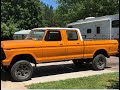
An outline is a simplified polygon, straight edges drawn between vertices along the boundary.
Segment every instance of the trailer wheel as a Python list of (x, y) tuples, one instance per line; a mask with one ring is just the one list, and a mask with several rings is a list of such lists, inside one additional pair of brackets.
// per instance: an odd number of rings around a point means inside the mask
[(80, 66), (83, 65), (83, 61), (81, 60), (72, 60), (73, 62), (76, 66)]
[(31, 63), (25, 60), (21, 60), (17, 62), (12, 66), (11, 70), (11, 74), (12, 78), (16, 81), (25, 81), (31, 79), (31, 78), (33, 71), (32, 65), (30, 64)]
[(106, 58), (103, 54), (99, 54), (95, 56), (92, 62), (92, 67), (96, 70), (104, 70), (104, 69), (106, 66)]

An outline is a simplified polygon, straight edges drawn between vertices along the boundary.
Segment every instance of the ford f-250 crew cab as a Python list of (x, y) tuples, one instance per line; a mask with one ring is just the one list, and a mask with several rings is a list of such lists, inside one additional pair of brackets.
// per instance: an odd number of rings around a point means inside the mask
[(76, 65), (80, 65), (87, 62), (92, 62), (93, 69), (98, 70), (102, 70), (105, 68), (106, 64), (106, 56), (108, 59), (110, 55), (114, 55), (118, 53), (118, 44), (117, 40), (90, 40), (84, 41), (81, 36), (80, 30), (76, 28), (34, 28), (36, 29), (32, 29), (28, 36), (27, 36), (25, 40), (18, 40), (2, 41), (1, 44), (1, 60), (2, 58), (1, 63), (3, 69), (10, 69), (10, 71), (12, 78), (16, 81), (23, 81), (28, 80), (31, 78), (33, 71), (33, 69), (31, 63), (38, 64), (38, 63), (55, 61), (68, 60), (73, 60), (73, 63)]

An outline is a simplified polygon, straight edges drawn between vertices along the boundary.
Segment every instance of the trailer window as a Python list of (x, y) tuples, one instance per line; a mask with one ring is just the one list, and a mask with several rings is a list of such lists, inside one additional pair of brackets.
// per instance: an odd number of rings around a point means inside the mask
[(68, 26), (68, 28), (74, 28), (72, 26)]
[(112, 21), (112, 27), (114, 28), (119, 27), (119, 20), (116, 20)]
[(91, 33), (92, 30), (91, 29), (87, 29), (87, 33)]
[(100, 34), (100, 27), (96, 27), (97, 31), (97, 34)]

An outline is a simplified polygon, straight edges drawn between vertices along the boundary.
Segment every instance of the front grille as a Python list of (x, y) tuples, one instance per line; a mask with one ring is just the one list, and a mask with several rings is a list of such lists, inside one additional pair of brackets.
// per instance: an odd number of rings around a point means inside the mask
[(5, 59), (6, 58), (3, 48), (1, 48), (1, 61)]

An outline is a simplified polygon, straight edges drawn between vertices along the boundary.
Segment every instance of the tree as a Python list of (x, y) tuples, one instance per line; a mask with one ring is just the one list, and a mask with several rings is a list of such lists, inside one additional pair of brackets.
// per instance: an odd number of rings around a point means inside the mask
[[(16, 23), (15, 24), (11, 18), (7, 23), (2, 23), (1, 25), (1, 29), (2, 35), (0, 36), (5, 37), (3, 36), (8, 37), (10, 38), (8, 39), (13, 39), (13, 36), (14, 32), (18, 31), (20, 29), (17, 28), (18, 26)], [(7, 38), (6, 37), (6, 39), (7, 39)]]
[(43, 4), (42, 7), (43, 5), (42, 12), (43, 10), (42, 14), (43, 24), (44, 22), (43, 26), (47, 27), (51, 27), (56, 26), (55, 15), (55, 10), (53, 10), (53, 7), (45, 4), (43, 2)]
[(11, 38), (12, 38), (12, 35), (15, 31), (23, 29), (30, 29), (38, 27), (41, 27), (43, 25), (42, 18), (42, 11), (43, 13), (41, 6), (42, 8), (42, 5), (40, 1), (38, 0), (1, 0), (1, 19), (2, 27), (5, 27), (3, 28), (2, 28), (2, 32)]
[(73, 22), (80, 19), (84, 19), (84, 18), (93, 16), (96, 17), (107, 15), (110, 15), (119, 13), (119, 0), (55, 0), (60, 4), (57, 10), (58, 18), (59, 16), (58, 20), (62, 20), (60, 21), (64, 23), (60, 25), (62, 26), (66, 26), (65, 25), (71, 22)]
[(1, 3), (1, 22), (7, 23), (10, 19), (11, 18), (13, 18), (13, 22), (16, 23), (20, 24), (19, 25), (18, 27), (22, 29), (22, 28), (25, 29), (31, 29), (35, 27), (42, 26), (42, 18), (41, 13), (42, 13), (41, 9), (41, 5), (39, 1), (37, 0), (2, 0)]

